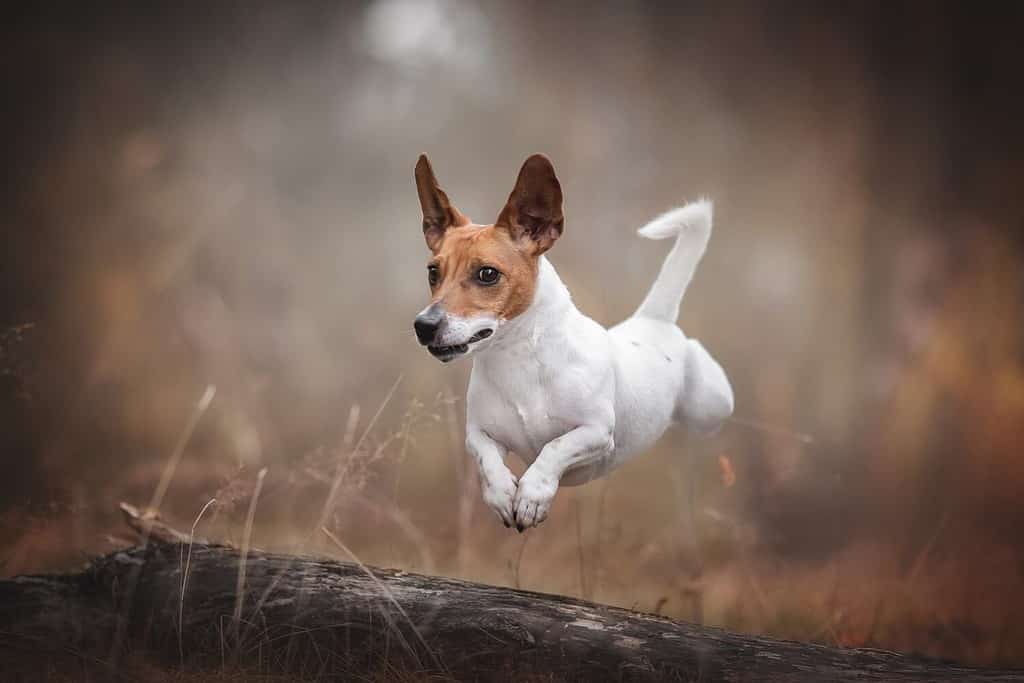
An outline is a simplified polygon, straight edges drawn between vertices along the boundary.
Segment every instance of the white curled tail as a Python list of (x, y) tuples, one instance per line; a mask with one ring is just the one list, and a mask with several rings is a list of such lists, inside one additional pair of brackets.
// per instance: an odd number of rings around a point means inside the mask
[(709, 200), (703, 199), (669, 211), (656, 218), (639, 230), (638, 234), (649, 239), (658, 240), (676, 236), (676, 242), (667, 256), (653, 285), (635, 315), (674, 323), (677, 319), (680, 303), (704, 252), (711, 233), (712, 219), (712, 205)]

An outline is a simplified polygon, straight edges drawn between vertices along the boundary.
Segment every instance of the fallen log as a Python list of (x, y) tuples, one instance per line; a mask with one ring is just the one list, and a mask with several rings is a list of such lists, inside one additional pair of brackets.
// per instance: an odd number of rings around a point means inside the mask
[(317, 558), (248, 551), (243, 592), (236, 591), (242, 553), (223, 545), (167, 543), (173, 536), (154, 534), (148, 544), (99, 557), (77, 574), (21, 577), (0, 581), (0, 672), (28, 671), (27, 666), (70, 655), (112, 668), (123, 652), (142, 653), (168, 668), (196, 671), (228, 666), (318, 680), (437, 676), (442, 679), (580, 681), (634, 680), (1021, 681), (1024, 672), (975, 669), (878, 650), (837, 648), (742, 635), (563, 597)]

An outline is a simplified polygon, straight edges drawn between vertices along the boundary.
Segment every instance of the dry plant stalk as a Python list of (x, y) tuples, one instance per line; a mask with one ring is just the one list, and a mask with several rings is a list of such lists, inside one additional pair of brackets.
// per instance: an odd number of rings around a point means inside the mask
[[(192, 412), (166, 464), (160, 480), (155, 490), (147, 510), (141, 513), (132, 506), (122, 503), (121, 508), (126, 520), (133, 529), (140, 530), (142, 548), (146, 548), (152, 533), (159, 528), (162, 532), (171, 529), (165, 525), (157, 525), (158, 511), (184, 453), (185, 449), (201, 418), (209, 407), (216, 393), (216, 386), (208, 384)], [(124, 607), (117, 617), (117, 624), (110, 654), (112, 669), (116, 671), (120, 661), (121, 649), (124, 639), (124, 630), (126, 626), (140, 570), (136, 569), (133, 573), (125, 591)], [(175, 531), (171, 536), (176, 538), (175, 542), (183, 542), (183, 534)]]
[(267, 467), (263, 467), (258, 474), (254, 491), (251, 498), (243, 534), (236, 591), (236, 599), (233, 617), (233, 632), (236, 648), (240, 645), (239, 640), (239, 627), (244, 600), (244, 589), (247, 558), (251, 542), (251, 536), (256, 507), (267, 471)]
[[(430, 655), (438, 669), (447, 672), (447, 668), (428, 645), (406, 611), (397, 600), (394, 595), (366, 565), (335, 535), (326, 528), (321, 528), (322, 532), (344, 552), (369, 577), (407, 622), (420, 644)], [(399, 637), (400, 641), (419, 664), (419, 658), (415, 651), (405, 640), (401, 633), (390, 620), (386, 614), (385, 616), (390, 625)]]
[(195, 532), (199, 522), (209, 507), (216, 502), (216, 498), (212, 498), (203, 506), (192, 525), (188, 541), (187, 555), (182, 572), (182, 579), (179, 597), (178, 624), (177, 629), (180, 661), (183, 667), (184, 661), (183, 640), (182, 627), (184, 612), (184, 601), (191, 561), (193, 545), (195, 540)]

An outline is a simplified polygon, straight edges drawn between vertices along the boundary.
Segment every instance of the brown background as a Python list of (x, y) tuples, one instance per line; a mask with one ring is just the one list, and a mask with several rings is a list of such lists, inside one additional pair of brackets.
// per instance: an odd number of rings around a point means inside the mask
[[(170, 5), (151, 11), (80, 7), (11, 16), (2, 46), (5, 264), (0, 273), (3, 427), (0, 446), (0, 557), (4, 574), (67, 568), (125, 541), (115, 503), (146, 502), (204, 387), (216, 384), (217, 395), (187, 447), (162, 509), (166, 518), (187, 529), (208, 499), (218, 498), (196, 527), (203, 535), (238, 541), (258, 469), (268, 467), (252, 542), (273, 549), (334, 552), (314, 531), (339, 465), (342, 485), (328, 523), (365, 561), (574, 595), (732, 628), (843, 644), (912, 649), (973, 661), (1024, 664), (1024, 632), (1011, 613), (1024, 597), (1022, 276), (1021, 11), (989, 3), (525, 3), (377, 0), (371, 3)], [(652, 280), (667, 245), (639, 240), (633, 231), (656, 213), (703, 194), (717, 202), (713, 241), (682, 309), (681, 324), (720, 357), (736, 388), (738, 421), (704, 444), (671, 432), (651, 454), (603, 482), (560, 493), (548, 524), (523, 536), (506, 531), (480, 501), (460, 443), (466, 364), (443, 368), (415, 344), (410, 322), (428, 296), (412, 165), (424, 150), (459, 208), (478, 221), (493, 220), (525, 156), (543, 150), (556, 164), (566, 197), (566, 233), (550, 255), (583, 311), (608, 324), (631, 313)]]

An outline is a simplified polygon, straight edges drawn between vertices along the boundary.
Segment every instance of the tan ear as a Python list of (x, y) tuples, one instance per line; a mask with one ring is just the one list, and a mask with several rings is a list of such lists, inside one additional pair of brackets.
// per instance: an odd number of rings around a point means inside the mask
[(418, 194), (423, 214), (423, 233), (428, 246), (432, 251), (437, 251), (446, 230), (450, 227), (468, 224), (468, 219), (452, 205), (446, 194), (439, 186), (428, 158), (421, 154), (415, 168), (415, 177)]
[(508, 230), (515, 240), (526, 243), (531, 252), (538, 255), (547, 251), (562, 234), (564, 222), (562, 211), (562, 191), (550, 160), (542, 154), (534, 154), (525, 161), (519, 173), (516, 184), (495, 224)]

